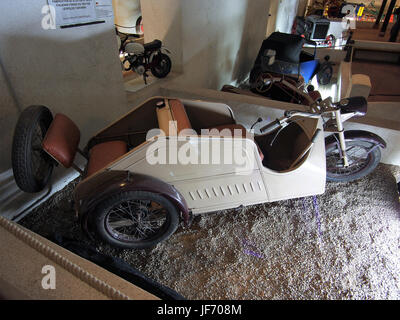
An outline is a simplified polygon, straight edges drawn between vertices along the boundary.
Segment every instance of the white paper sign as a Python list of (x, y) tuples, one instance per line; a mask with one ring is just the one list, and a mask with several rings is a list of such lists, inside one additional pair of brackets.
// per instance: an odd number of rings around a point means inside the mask
[(110, 18), (113, 17), (113, 11), (112, 0), (98, 0), (94, 3), (96, 3), (95, 7), (96, 9), (96, 15), (98, 19)]
[(48, 5), (54, 7), (56, 28), (99, 22), (104, 22), (105, 18), (113, 17), (112, 0), (48, 0)]

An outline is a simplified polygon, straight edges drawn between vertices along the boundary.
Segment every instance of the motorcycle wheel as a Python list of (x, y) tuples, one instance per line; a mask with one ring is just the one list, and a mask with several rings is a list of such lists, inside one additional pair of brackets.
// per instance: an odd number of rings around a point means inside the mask
[(349, 161), (349, 167), (342, 167), (339, 150), (339, 142), (326, 148), (326, 159), (327, 181), (342, 182), (349, 182), (363, 177), (369, 174), (376, 168), (380, 161), (381, 156), (381, 152), (378, 146), (377, 146), (372, 143), (356, 139), (352, 140), (346, 140), (346, 151)]
[(44, 189), (50, 179), (54, 165), (53, 161), (47, 153), (42, 148), (41, 144), (52, 121), (53, 117), (50, 111), (46, 106), (35, 105), (27, 108), (22, 112), (18, 120), (14, 133), (12, 148), (12, 167), (15, 180), (19, 188), (23, 191), (30, 193), (38, 192)]
[(153, 67), (151, 67), (151, 72), (155, 77), (159, 78), (163, 78), (167, 76), (171, 69), (171, 64), (172, 66), (171, 60), (168, 55), (161, 53), (160, 55), (160, 53), (154, 58), (158, 60), (158, 63)]
[[(255, 89), (257, 92), (262, 94), (265, 93), (271, 89), (273, 85), (272, 75), (268, 73), (260, 73), (256, 80)], [(270, 80), (266, 85), (265, 81), (268, 77)]]
[(156, 193), (141, 191), (128, 191), (111, 196), (99, 204), (89, 218), (90, 223), (100, 238), (111, 245), (116, 247), (132, 249), (142, 249), (152, 247), (171, 236), (177, 229), (179, 222), (179, 212), (171, 202), (162, 196)]

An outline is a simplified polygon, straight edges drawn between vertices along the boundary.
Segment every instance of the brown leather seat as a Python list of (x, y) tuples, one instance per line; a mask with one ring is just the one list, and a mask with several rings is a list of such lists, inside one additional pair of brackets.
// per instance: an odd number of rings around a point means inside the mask
[(192, 127), (184, 106), (180, 100), (175, 99), (171, 99), (170, 101), (169, 99), (169, 105), (170, 107), (173, 120), (177, 122), (177, 127), (178, 135), (181, 130), (187, 129), (191, 129)]
[[(185, 129), (192, 129), (192, 127), (184, 106), (180, 100), (176, 99), (170, 99), (168, 102), (173, 120), (177, 122), (177, 131), (178, 133)], [(240, 137), (251, 137), (251, 134), (247, 131), (245, 127), (239, 124), (232, 123), (234, 124), (228, 124), (216, 126), (207, 129), (211, 130), (214, 129), (218, 130), (219, 135), (224, 128), (230, 130), (229, 135), (234, 137), (239, 131)], [(258, 149), (261, 160), (263, 160), (264, 156), (259, 146)], [(209, 133), (213, 136), (213, 131)], [(222, 131), (222, 136), (224, 133)], [(159, 124), (160, 126), (160, 119)]]
[(126, 142), (122, 141), (110, 141), (108, 142), (100, 143), (91, 148), (89, 154), (89, 161), (87, 167), (87, 177), (88, 177), (100, 170), (123, 155), (127, 152), (127, 146)]
[(42, 148), (57, 161), (67, 168), (71, 167), (77, 150), (80, 139), (80, 132), (79, 128), (75, 125), (73, 121), (63, 114), (59, 113), (55, 115), (55, 116), (50, 126), (42, 143)]
[[(72, 166), (78, 147), (80, 139), (80, 131), (73, 121), (63, 114), (59, 113), (55, 115), (55, 116), (50, 126), (42, 143), (42, 148), (57, 161), (67, 168)], [(89, 176), (100, 170), (127, 152), (127, 144), (123, 141), (111, 141), (95, 145), (89, 152), (89, 158), (87, 166), (87, 176)]]

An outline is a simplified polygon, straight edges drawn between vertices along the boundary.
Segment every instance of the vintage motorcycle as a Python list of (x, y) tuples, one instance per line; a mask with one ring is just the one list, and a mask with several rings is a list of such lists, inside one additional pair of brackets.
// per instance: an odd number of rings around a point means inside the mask
[[(180, 222), (187, 228), (195, 215), (244, 206), (321, 194), (325, 191), (326, 180), (335, 181), (350, 181), (367, 175), (378, 165), (381, 155), (380, 148), (387, 146), (382, 138), (370, 132), (358, 130), (345, 131), (342, 123), (353, 117), (366, 115), (367, 101), (362, 97), (352, 97), (333, 104), (330, 99), (311, 103), (308, 111), (286, 111), (284, 116), (266, 125), (259, 121), (260, 133), (254, 135), (236, 121), (232, 110), (227, 104), (189, 99), (180, 99), (169, 97), (154, 97), (142, 103), (120, 119), (112, 123), (90, 139), (83, 151), (79, 150), (80, 130), (69, 117), (60, 113), (53, 116), (50, 110), (43, 106), (30, 106), (22, 112), (15, 129), (12, 152), (12, 163), (15, 180), (20, 189), (27, 192), (40, 192), (48, 184), (54, 165), (60, 164), (66, 168), (73, 167), (83, 176), (74, 191), (74, 204), (83, 230), (116, 247), (136, 249), (151, 247), (171, 236), (176, 230)], [(83, 170), (73, 163), (77, 151), (88, 160)], [(333, 133), (324, 139), (323, 131)]]
[(169, 50), (162, 46), (162, 42), (159, 40), (155, 40), (149, 43), (143, 45), (137, 42), (131, 41), (127, 38), (121, 41), (120, 52), (124, 57), (122, 64), (124, 70), (127, 71), (132, 70), (138, 74), (143, 76), (144, 81), (147, 85), (147, 81), (146, 79), (148, 76), (147, 72), (150, 70), (153, 75), (158, 78), (165, 78), (169, 73), (172, 65), (170, 57), (166, 53), (170, 54)]
[[(300, 36), (286, 33), (274, 32), (268, 38), (263, 41), (256, 59), (250, 73), (249, 83), (251, 91), (271, 99), (301, 104), (306, 102), (298, 92), (305, 92), (314, 98), (320, 94), (307, 84), (316, 76), (318, 83), (322, 85), (328, 84), (331, 80), (333, 72), (333, 63), (329, 61), (330, 57), (327, 55), (322, 63), (316, 57), (316, 43), (310, 40), (306, 40)], [(305, 43), (310, 44), (314, 46), (314, 53), (312, 54), (302, 49)], [(272, 77), (276, 80), (267, 82)]]

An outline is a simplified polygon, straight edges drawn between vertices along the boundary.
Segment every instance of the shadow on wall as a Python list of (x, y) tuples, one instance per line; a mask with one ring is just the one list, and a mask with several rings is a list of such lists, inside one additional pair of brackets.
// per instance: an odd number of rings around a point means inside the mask
[[(261, 8), (250, 6), (251, 2), (248, 2), (244, 24), (243, 32), (241, 37), (239, 50), (234, 65), (232, 76), (232, 80), (239, 84), (247, 78), (255, 60), (262, 42), (264, 40), (268, 24), (270, 3), (271, 1), (266, 0)], [(261, 15), (257, 23), (254, 23), (254, 18), (257, 14)]]
[(183, 66), (184, 74), (177, 81), (179, 85), (215, 89), (219, 90), (223, 84), (241, 81), (247, 77), (265, 34), (268, 16), (269, 1), (260, 2), (236, 0), (214, 2), (212, 1), (195, 2), (190, 0), (184, 2), (182, 23), (183, 33)]
[(11, 146), (14, 128), (18, 117), (22, 109), (15, 92), (6, 69), (5, 68), (0, 56), (0, 111), (0, 129), (1, 127), (0, 149), (2, 154), (0, 158), (0, 174), (8, 169), (11, 165)]
[(275, 30), (278, 31), (286, 33), (291, 33), (293, 22), (297, 14), (298, 9), (299, 5), (299, 0), (279, 0), (279, 3), (277, 13), (276, 22), (276, 26)]
[[(3, 153), (0, 162), (0, 174), (11, 167), (11, 148), (13, 132), (19, 113), (28, 106), (37, 104), (48, 106), (54, 114), (58, 112), (64, 113), (76, 122), (82, 133), (81, 141), (86, 142), (88, 137), (109, 123), (128, 111), (117, 47), (113, 30), (111, 29), (93, 35), (87, 38), (81, 36), (78, 40), (71, 37), (71, 32), (65, 32), (71, 38), (63, 37), (62, 30), (50, 30), (45, 32), (58, 32), (58, 37), (54, 37), (54, 33), (48, 37), (35, 35), (15, 34), (1, 38), (0, 60), (4, 69), (3, 76), (9, 85), (0, 85), (0, 91), (2, 111), (0, 118), (1, 129), (0, 148)], [(67, 39), (62, 41), (57, 39)]]
[(172, 72), (182, 72), (182, 27), (181, 23), (182, 11), (182, 7), (179, 1), (167, 0), (160, 1), (158, 0), (141, 0), (141, 10), (143, 19), (144, 37), (145, 43), (153, 41), (154, 39), (158, 39), (162, 41), (164, 46), (171, 52), (170, 57), (172, 61)]

